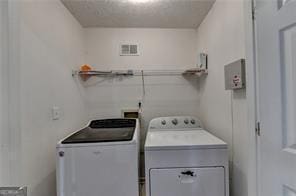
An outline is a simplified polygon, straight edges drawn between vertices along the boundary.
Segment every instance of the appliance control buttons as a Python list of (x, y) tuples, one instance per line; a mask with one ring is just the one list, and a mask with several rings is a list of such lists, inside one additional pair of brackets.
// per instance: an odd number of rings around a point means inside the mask
[(189, 122), (188, 118), (187, 120), (186, 118), (184, 121), (185, 124), (188, 124)]
[(175, 126), (176, 125), (178, 124), (178, 120), (176, 118), (172, 120), (172, 122)]
[(196, 123), (194, 119), (191, 119), (191, 124), (195, 124)]
[(166, 125), (166, 121), (164, 120), (162, 120), (161, 123), (162, 125)]

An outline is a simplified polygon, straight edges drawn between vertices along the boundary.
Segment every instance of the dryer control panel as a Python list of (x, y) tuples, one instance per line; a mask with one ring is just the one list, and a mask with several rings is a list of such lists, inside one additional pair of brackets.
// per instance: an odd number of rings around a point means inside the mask
[(200, 120), (195, 117), (189, 116), (172, 116), (168, 117), (162, 117), (156, 118), (150, 121), (149, 128), (149, 130), (157, 130), (162, 129), (166, 130), (167, 129), (171, 130), (173, 129), (177, 129), (198, 128), (202, 129), (202, 125), (200, 121)]

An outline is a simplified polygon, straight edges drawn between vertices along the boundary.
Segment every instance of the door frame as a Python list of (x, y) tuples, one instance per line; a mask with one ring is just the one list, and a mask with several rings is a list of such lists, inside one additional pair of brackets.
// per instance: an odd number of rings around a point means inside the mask
[(9, 101), (8, 92), (8, 48), (8, 38), (9, 34), (8, 29), (8, 0), (2, 0), (0, 3), (0, 30), (1, 28), (0, 37), (0, 76), (0, 97), (0, 133), (1, 153), (0, 157), (1, 163), (1, 175), (0, 177), (1, 185), (10, 184), (10, 170), (8, 169), (10, 165), (9, 161), (6, 157), (10, 155), (9, 150), (10, 145), (9, 138), (9, 133), (10, 135), (9, 129), (8, 114), (7, 116), (8, 110), (8, 99)]
[(20, 0), (8, 0), (8, 10), (7, 30), (8, 34), (7, 45), (8, 52), (7, 75), (7, 83), (8, 109), (7, 113), (8, 117), (9, 143), (9, 186), (21, 186), (23, 182), (21, 170), (22, 166), (21, 150), (22, 146), (21, 141), (21, 124), (20, 103), (21, 99), (20, 94), (20, 56), (19, 52), (20, 38)]
[(258, 109), (258, 98), (259, 94), (258, 89), (258, 77), (256, 73), (258, 73), (257, 69), (256, 56), (256, 31), (255, 8), (255, 0), (244, 0), (244, 13), (245, 41), (246, 65), (246, 77), (247, 85), (246, 92), (248, 112), (247, 118), (248, 130), (248, 143), (249, 147), (248, 158), (248, 172), (247, 170), (248, 178), (247, 176), (248, 182), (248, 196), (258, 196), (258, 189), (260, 185), (258, 185), (258, 160), (259, 156), (258, 152), (258, 136), (256, 130), (257, 126), (257, 122), (259, 122)]

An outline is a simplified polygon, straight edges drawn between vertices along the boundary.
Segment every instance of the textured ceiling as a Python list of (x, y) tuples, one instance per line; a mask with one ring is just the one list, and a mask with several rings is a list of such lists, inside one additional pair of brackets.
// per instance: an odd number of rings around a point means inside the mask
[(204, 18), (212, 6), (215, 0), (149, 0), (145, 3), (136, 3), (131, 0), (61, 0), (83, 27), (121, 27), (152, 28), (197, 28)]

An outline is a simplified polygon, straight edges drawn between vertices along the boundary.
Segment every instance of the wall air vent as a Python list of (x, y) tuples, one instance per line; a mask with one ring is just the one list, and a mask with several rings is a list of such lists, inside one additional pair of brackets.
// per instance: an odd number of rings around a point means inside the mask
[(120, 56), (137, 56), (139, 55), (138, 44), (121, 44), (120, 47)]

